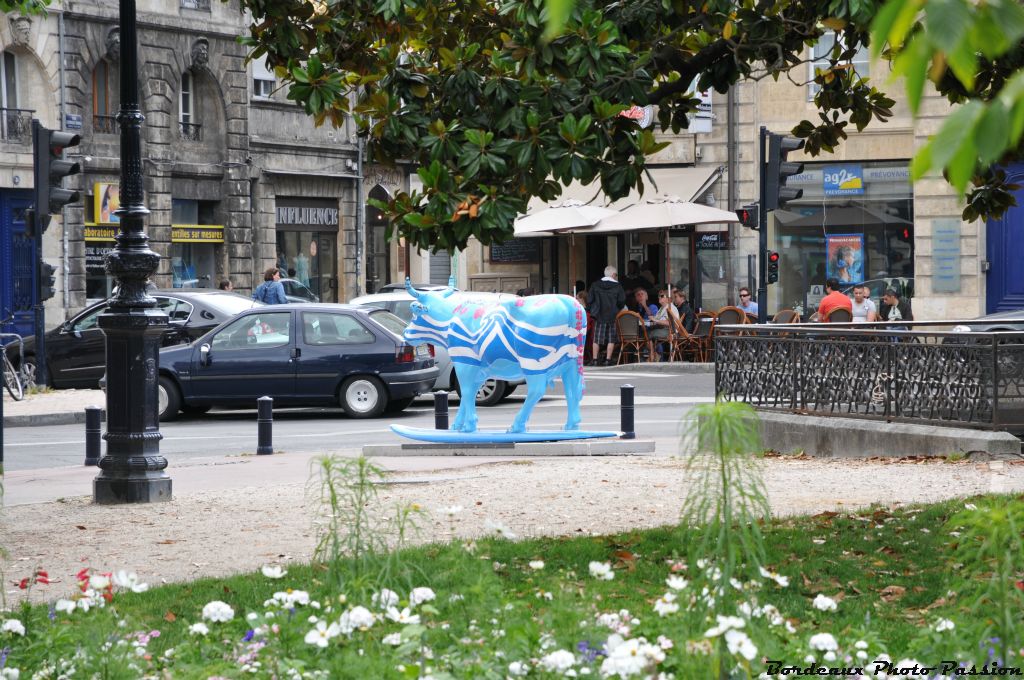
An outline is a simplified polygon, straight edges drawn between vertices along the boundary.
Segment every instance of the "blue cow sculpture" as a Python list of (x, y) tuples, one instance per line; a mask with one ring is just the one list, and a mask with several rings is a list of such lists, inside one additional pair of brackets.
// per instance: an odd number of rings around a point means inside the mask
[(580, 404), (584, 391), (583, 364), (587, 314), (575, 298), (564, 295), (541, 295), (503, 300), (496, 297), (456, 291), (452, 281), (446, 291), (415, 291), (407, 278), (406, 289), (416, 299), (412, 305), (412, 319), (403, 336), (411, 345), (431, 343), (447, 347), (463, 396), (451, 429), (460, 432), (475, 432), (477, 428), (476, 402), (473, 397), (488, 378), (511, 380), (525, 378), (527, 389), (526, 399), (508, 432), (523, 433), (533, 409), (555, 378), (562, 378), (568, 409), (565, 430), (579, 430)]

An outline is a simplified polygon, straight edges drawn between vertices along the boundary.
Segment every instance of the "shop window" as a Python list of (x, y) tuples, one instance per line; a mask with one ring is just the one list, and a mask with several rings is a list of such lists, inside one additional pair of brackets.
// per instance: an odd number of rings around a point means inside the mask
[(216, 266), (216, 243), (174, 241), (173, 228), (178, 226), (191, 227), (207, 225), (216, 226), (216, 216), (217, 202), (182, 199), (172, 199), (172, 241), (170, 249), (170, 256), (173, 288), (210, 288), (215, 286)]
[[(837, 35), (831, 31), (824, 34), (819, 41), (811, 48), (812, 52), (809, 67), (808, 100), (810, 102), (821, 88), (817, 83), (813, 82), (817, 70), (831, 68), (830, 57), (832, 51), (836, 46)], [(859, 46), (852, 60), (847, 61), (861, 78), (869, 76), (869, 51), (863, 46)], [(840, 47), (842, 46), (842, 37), (839, 35)]]

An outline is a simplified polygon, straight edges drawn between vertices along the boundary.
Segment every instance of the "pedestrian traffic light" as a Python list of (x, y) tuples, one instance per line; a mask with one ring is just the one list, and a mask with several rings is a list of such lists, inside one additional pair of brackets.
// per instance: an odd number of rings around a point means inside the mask
[(40, 231), (45, 231), (49, 223), (49, 216), (60, 213), (64, 206), (81, 200), (79, 192), (62, 188), (62, 182), (64, 178), (81, 172), (80, 163), (63, 160), (65, 148), (77, 146), (80, 142), (80, 136), (73, 133), (51, 130), (33, 120), (34, 182), (36, 225)]
[(758, 217), (758, 204), (755, 203), (746, 205), (739, 209), (734, 210), (742, 226), (755, 230), (759, 230)]
[(38, 298), (40, 302), (51, 298), (56, 295), (56, 280), (55, 276), (56, 268), (48, 263), (40, 260), (38, 264), (38, 282), (39, 286), (38, 293)]
[(780, 256), (778, 252), (772, 251), (768, 251), (766, 254), (766, 261), (767, 265), (766, 270), (766, 280), (769, 284), (777, 282), (779, 277), (779, 264)]
[(770, 211), (782, 208), (787, 202), (798, 199), (802, 196), (803, 191), (786, 186), (787, 178), (793, 175), (800, 174), (803, 170), (803, 163), (787, 162), (786, 158), (789, 153), (803, 148), (804, 141), (796, 138), (770, 133), (768, 137), (768, 147), (765, 194), (766, 210)]

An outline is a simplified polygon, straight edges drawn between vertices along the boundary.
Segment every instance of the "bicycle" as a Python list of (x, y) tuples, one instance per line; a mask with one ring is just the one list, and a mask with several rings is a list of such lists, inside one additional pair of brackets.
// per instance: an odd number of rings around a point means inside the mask
[[(24, 398), (25, 387), (19, 371), (15, 368), (8, 355), (8, 347), (4, 340), (10, 339), (18, 341), (19, 353), (19, 363), (23, 363), (23, 337), (16, 333), (0, 333), (0, 370), (2, 370), (3, 382), (7, 390), (15, 401), (19, 401)], [(0, 328), (9, 323), (13, 320), (13, 315), (0, 321)]]

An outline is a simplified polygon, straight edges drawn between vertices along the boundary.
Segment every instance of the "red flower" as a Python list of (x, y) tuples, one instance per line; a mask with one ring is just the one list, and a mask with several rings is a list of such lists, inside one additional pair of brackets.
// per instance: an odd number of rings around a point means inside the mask
[(50, 580), (44, 571), (36, 576), (35, 582), (41, 584), (50, 584)]
[(1021, 590), (1024, 590), (1024, 580), (1017, 580), (1015, 584), (1016, 587)]
[(25, 577), (19, 582), (18, 583), (18, 587), (23, 590), (28, 588), (30, 581), (29, 577)]
[(81, 570), (76, 574), (76, 578), (80, 581), (84, 580), (88, 581), (90, 568), (86, 567)]

